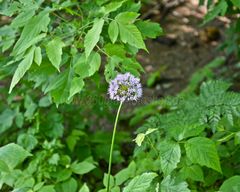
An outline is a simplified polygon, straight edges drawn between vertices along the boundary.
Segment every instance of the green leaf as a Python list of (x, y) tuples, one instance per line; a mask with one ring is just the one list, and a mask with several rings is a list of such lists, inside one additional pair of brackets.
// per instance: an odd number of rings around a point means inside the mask
[(68, 100), (72, 98), (73, 96), (81, 91), (84, 85), (84, 82), (82, 78), (78, 77), (74, 77), (72, 80), (70, 90), (69, 96)]
[(101, 58), (100, 54), (96, 52), (92, 52), (89, 57), (87, 61), (89, 65), (89, 69), (88, 71), (89, 75), (87, 76), (92, 76), (95, 72), (99, 70), (101, 63)]
[(222, 192), (239, 192), (240, 190), (240, 176), (238, 175), (234, 175), (236, 176), (233, 176), (226, 180), (224, 182), (221, 186), (219, 191)]
[(38, 192), (55, 192), (54, 185), (45, 185), (47, 186), (43, 186)]
[(111, 2), (107, 4), (104, 8), (105, 8), (104, 14), (106, 15), (117, 10), (118, 9), (119, 9), (126, 0), (120, 0), (122, 1)]
[(4, 110), (0, 115), (0, 133), (2, 133), (9, 129), (12, 126), (15, 115), (15, 112), (14, 111), (7, 108), (7, 109)]
[(14, 19), (11, 23), (11, 26), (15, 28), (21, 27), (25, 25), (26, 25), (27, 22), (34, 16), (35, 12), (35, 10), (28, 9), (27, 11), (22, 12), (15, 18)]
[(145, 44), (143, 40), (140, 32), (136, 26), (132, 24), (124, 25), (120, 23), (119, 22), (120, 36), (120, 37), (123, 43), (128, 43), (133, 46), (137, 48), (147, 50), (145, 46)]
[(203, 166), (206, 166), (215, 170), (221, 173), (221, 170), (219, 158), (216, 148), (215, 143), (211, 140), (207, 138), (201, 137), (197, 137), (190, 139), (185, 143), (185, 147), (187, 156), (193, 163), (197, 163)]
[(118, 185), (118, 186), (122, 184), (124, 183), (122, 182), (124, 182), (135, 175), (136, 169), (136, 164), (133, 160), (128, 166), (127, 168), (123, 169), (115, 175), (116, 185)]
[(114, 20), (109, 24), (108, 31), (109, 37), (113, 44), (114, 43), (115, 43), (118, 37), (119, 31), (117, 22)]
[(118, 14), (115, 19), (116, 19), (116, 21), (122, 24), (130, 24), (134, 23), (137, 18), (139, 15), (138, 13), (134, 12), (125, 12)]
[(18, 145), (13, 143), (10, 143), (0, 148), (0, 161), (1, 161), (5, 162), (8, 166), (8, 167), (12, 169), (16, 167), (17, 165), (21, 163), (29, 156), (31, 156), (31, 154), (27, 151)]
[(76, 163), (76, 162), (71, 165), (71, 170), (75, 173), (81, 175), (85, 174), (91, 171), (97, 167), (93, 164), (89, 162), (85, 161), (82, 162), (78, 163)]
[[(12, 53), (13, 55), (17, 55), (24, 52), (27, 48), (31, 46), (32, 45), (28, 42), (32, 42), (34, 38), (36, 38), (39, 34), (41, 32), (47, 32), (47, 27), (50, 21), (48, 10), (44, 10), (37, 15), (31, 18), (24, 27), (20, 37), (16, 44), (15, 45)], [(34, 44), (35, 42), (31, 43)]]
[(151, 185), (151, 183), (156, 176), (157, 178), (157, 174), (155, 173), (144, 173), (144, 174), (134, 177), (129, 183), (123, 190), (123, 192), (142, 192), (147, 190)]
[(73, 172), (69, 169), (63, 169), (57, 172), (57, 182), (61, 182), (67, 180), (71, 177), (72, 173)]
[(183, 180), (188, 179), (192, 179), (194, 181), (199, 181), (204, 182), (204, 177), (203, 172), (200, 166), (196, 165), (192, 165), (190, 166), (185, 166), (180, 170), (179, 174), (182, 176)]
[(240, 1), (238, 0), (231, 0), (234, 5), (235, 6), (239, 8), (240, 8)]
[(76, 73), (83, 79), (87, 77), (92, 76), (97, 70), (98, 72), (101, 62), (101, 55), (100, 57), (99, 53), (94, 52), (93, 51), (87, 59), (84, 54), (80, 55), (76, 62), (74, 67), (75, 73)]
[(155, 38), (160, 35), (163, 34), (163, 31), (159, 24), (157, 23), (152, 22), (148, 21), (140, 21), (136, 22), (136, 24), (137, 27), (140, 31), (144, 39), (145, 38)]
[(101, 35), (103, 24), (104, 24), (104, 20), (102, 19), (95, 19), (93, 26), (87, 33), (84, 40), (84, 45), (86, 56), (87, 57), (89, 56), (93, 49), (96, 45), (98, 42), (100, 38), (100, 33)]
[(30, 68), (32, 64), (33, 60), (34, 53), (34, 49), (32, 48), (25, 56), (24, 58), (19, 64), (13, 76), (10, 87), (9, 92), (10, 94), (12, 91), (12, 90), (15, 86), (20, 80), (24, 75)]
[(160, 159), (161, 168), (164, 174), (164, 175), (168, 175), (176, 168), (178, 163), (180, 162), (181, 152), (179, 144), (172, 141), (169, 141), (165, 140), (164, 142), (160, 143), (159, 147), (160, 155), (161, 158)]
[(59, 67), (61, 63), (62, 57), (62, 48), (66, 45), (60, 40), (62, 39), (56, 38), (55, 38), (49, 42), (46, 46), (46, 52), (49, 59), (53, 66), (59, 71)]
[(5, 161), (0, 160), (0, 172), (9, 172), (10, 170), (7, 164), (8, 163), (3, 162)]
[(76, 192), (77, 190), (78, 184), (76, 180), (72, 178), (70, 178), (70, 179), (62, 183), (60, 183), (56, 185), (55, 186), (56, 191), (66, 192), (70, 191), (68, 192)]
[(191, 192), (188, 188), (188, 184), (185, 182), (176, 182), (174, 178), (173, 180), (170, 176), (165, 177), (161, 183), (161, 187), (160, 187), (162, 192)]
[(37, 146), (38, 141), (33, 135), (24, 133), (20, 135), (19, 135), (17, 139), (17, 143), (21, 146), (29, 151), (30, 151), (35, 148), (36, 144)]
[(86, 183), (84, 183), (84, 184), (79, 191), (80, 192), (90, 192), (90, 191)]
[[(113, 176), (111, 174), (110, 177), (109, 188), (112, 189), (115, 185), (115, 181)], [(107, 188), (108, 178), (108, 174), (104, 173), (103, 183), (106, 188)]]
[(204, 23), (206, 23), (212, 20), (220, 14), (221, 14), (223, 17), (226, 12), (228, 7), (228, 6), (227, 2), (225, 0), (221, 0), (220, 2), (207, 13), (204, 18)]
[(34, 62), (38, 65), (40, 65), (42, 61), (41, 47), (40, 49), (40, 47), (36, 47), (34, 53)]
[(119, 44), (113, 44), (107, 43), (109, 44), (106, 44), (104, 48), (106, 52), (109, 56), (113, 56), (115, 55), (119, 57), (124, 58), (126, 53), (126, 50), (125, 50), (123, 45)]

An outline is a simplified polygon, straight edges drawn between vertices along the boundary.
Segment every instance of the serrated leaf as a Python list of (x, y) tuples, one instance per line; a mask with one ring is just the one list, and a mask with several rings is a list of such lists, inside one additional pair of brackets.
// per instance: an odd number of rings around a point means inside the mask
[(181, 156), (181, 152), (179, 144), (172, 141), (167, 141), (167, 140), (161, 143), (160, 143), (159, 147), (160, 155), (161, 158), (160, 159), (161, 168), (163, 172), (165, 175), (169, 175), (177, 166), (177, 165), (180, 161)]
[(119, 9), (126, 0), (120, 0), (122, 1), (111, 2), (107, 4), (104, 8), (105, 8), (104, 14), (106, 15), (117, 10), (118, 9)]
[(20, 80), (29, 69), (31, 67), (33, 60), (34, 53), (34, 49), (32, 48), (26, 55), (24, 58), (19, 64), (13, 76), (10, 87), (9, 92), (10, 94), (12, 90), (15, 86)]
[(112, 21), (111, 21), (109, 25), (108, 30), (109, 37), (113, 44), (114, 43), (115, 43), (118, 37), (119, 31), (117, 22), (114, 20)]
[(116, 185), (118, 185), (118, 186), (125, 182), (127, 180), (135, 175), (136, 170), (137, 166), (136, 168), (136, 164), (133, 160), (128, 166), (127, 168), (123, 169), (115, 175)]
[(148, 21), (140, 21), (136, 22), (136, 24), (137, 27), (140, 31), (144, 39), (145, 38), (155, 38), (160, 35), (163, 34), (163, 31), (159, 24), (157, 23), (152, 22)]
[(161, 187), (160, 187), (162, 192), (191, 192), (188, 188), (188, 184), (185, 182), (176, 182), (174, 178), (173, 180), (170, 176), (165, 177), (161, 183)]
[(101, 19), (96, 19), (93, 24), (93, 26), (87, 33), (84, 40), (84, 45), (86, 56), (87, 57), (89, 56), (93, 49), (96, 45), (98, 42), (100, 38), (100, 35), (102, 31), (103, 23), (104, 25), (104, 21), (101, 17)]
[(85, 161), (78, 163), (74, 163), (71, 165), (71, 169), (74, 173), (82, 175), (87, 173), (91, 171), (97, 167), (93, 164), (89, 162)]
[(12, 55), (17, 55), (24, 52), (31, 44), (28, 42), (36, 43), (34, 42), (33, 41), (34, 38), (36, 42), (36, 38), (42, 31), (45, 32), (48, 30), (47, 27), (50, 21), (48, 10), (44, 10), (37, 15), (31, 18), (24, 27), (20, 37), (16, 44), (15, 45), (13, 50)]
[(187, 156), (193, 163), (197, 163), (203, 166), (206, 166), (215, 170), (221, 173), (222, 172), (221, 169), (219, 158), (216, 148), (216, 147), (213, 141), (207, 138), (201, 137), (196, 137), (191, 139), (190, 139), (185, 143), (185, 147)]
[(34, 61), (37, 65), (41, 66), (40, 65), (42, 61), (41, 47), (40, 49), (40, 47), (36, 47), (34, 53)]
[(34, 16), (35, 12), (35, 10), (28, 9), (27, 11), (22, 12), (15, 18), (14, 19), (11, 23), (11, 26), (17, 28), (17, 27), (21, 27), (25, 25), (28, 21), (30, 19)]
[(87, 76), (92, 76), (95, 72), (99, 70), (101, 63), (101, 58), (100, 54), (96, 52), (92, 52), (89, 57), (87, 61), (89, 65), (89, 69), (88, 71), (89, 75)]
[(194, 181), (199, 181), (204, 182), (204, 177), (203, 172), (200, 166), (196, 165), (193, 165), (189, 166), (185, 166), (181, 169), (179, 173), (184, 180), (186, 179), (190, 179)]
[(118, 14), (115, 19), (116, 19), (116, 21), (122, 24), (130, 24), (134, 23), (137, 18), (140, 14), (139, 14), (135, 12), (125, 12)]
[(151, 183), (156, 176), (157, 178), (157, 174), (155, 173), (144, 173), (144, 174), (134, 177), (129, 183), (123, 190), (123, 192), (142, 192), (147, 190), (151, 185)]
[(82, 78), (78, 77), (74, 77), (72, 80), (70, 90), (69, 96), (68, 100), (69, 99), (75, 95), (75, 94), (79, 93), (82, 89), (84, 85), (84, 82)]
[(133, 46), (137, 48), (147, 50), (145, 46), (145, 44), (143, 40), (140, 32), (136, 26), (132, 24), (124, 25), (119, 23), (120, 35), (120, 39), (121, 37), (122, 42), (127, 43), (128, 43)]
[(226, 180), (224, 182), (221, 186), (219, 191), (222, 192), (236, 192), (240, 191), (240, 176), (238, 175), (234, 175), (236, 176), (233, 176)]
[(12, 169), (16, 167), (17, 165), (21, 163), (29, 156), (31, 156), (31, 154), (27, 151), (18, 145), (14, 143), (11, 143), (1, 147), (0, 150), (0, 160), (4, 162), (8, 165), (8, 167)]
[(62, 55), (62, 48), (66, 45), (61, 41), (62, 40), (58, 38), (54, 38), (53, 40), (49, 42), (46, 46), (46, 52), (49, 59), (53, 66), (59, 71), (60, 63), (61, 65)]

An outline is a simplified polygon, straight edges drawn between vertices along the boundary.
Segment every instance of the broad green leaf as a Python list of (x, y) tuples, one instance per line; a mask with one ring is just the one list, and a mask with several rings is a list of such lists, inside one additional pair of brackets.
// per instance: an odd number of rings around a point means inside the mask
[(123, 45), (121, 44), (113, 44), (107, 43), (109, 44), (106, 44), (104, 48), (106, 52), (109, 56), (115, 56), (113, 55), (123, 58), (125, 58), (126, 51)]
[(78, 163), (76, 163), (76, 162), (71, 165), (71, 169), (74, 173), (82, 175), (87, 173), (91, 171), (97, 167), (93, 164), (89, 162), (85, 161), (82, 162)]
[(164, 175), (168, 175), (176, 168), (178, 163), (180, 162), (181, 152), (179, 144), (172, 141), (168, 141), (166, 140), (161, 143), (160, 144), (158, 148), (160, 152), (160, 158), (161, 168), (164, 174)]
[(89, 76), (91, 76), (96, 72), (99, 70), (101, 63), (101, 58), (100, 54), (96, 52), (92, 52), (89, 57), (87, 61), (89, 65), (89, 70), (88, 70), (89, 72)]
[(46, 52), (49, 59), (53, 66), (59, 71), (60, 63), (61, 65), (62, 55), (62, 48), (66, 45), (60, 40), (62, 39), (56, 38), (55, 38), (49, 42), (46, 46)]
[(119, 1), (111, 2), (107, 4), (104, 8), (105, 8), (104, 14), (106, 15), (117, 10), (118, 9), (119, 9), (126, 0), (121, 0)]
[(206, 166), (215, 170), (221, 173), (221, 168), (218, 154), (216, 148), (215, 143), (211, 140), (207, 138), (201, 137), (197, 137), (190, 139), (185, 143), (185, 147), (187, 156), (193, 163), (197, 163), (203, 166)]
[(22, 12), (15, 18), (14, 19), (11, 23), (11, 26), (17, 28), (17, 27), (21, 27), (25, 25), (28, 21), (30, 19), (34, 16), (35, 12), (36, 11), (32, 9), (32, 11), (30, 8), (29, 10)]
[(18, 145), (22, 146), (24, 148), (29, 151), (30, 151), (35, 148), (36, 144), (37, 146), (38, 141), (33, 135), (24, 133), (20, 135), (19, 135), (17, 139), (17, 141)]
[(103, 23), (104, 25), (104, 20), (102, 19), (96, 19), (94, 22), (93, 26), (87, 33), (84, 40), (84, 45), (86, 56), (87, 57), (89, 56), (93, 49), (96, 45), (98, 42), (100, 38), (100, 35), (102, 31)]
[(114, 20), (112, 21), (111, 21), (109, 25), (108, 30), (109, 37), (113, 44), (114, 43), (115, 43), (118, 37), (119, 31), (117, 22)]
[(188, 184), (185, 182), (176, 182), (174, 178), (173, 180), (170, 176), (167, 176), (167, 177), (163, 179), (161, 183), (161, 187), (160, 187), (162, 192), (191, 192), (188, 188)]
[(75, 73), (76, 73), (83, 79), (87, 77), (92, 76), (97, 70), (98, 72), (101, 62), (101, 56), (96, 52), (91, 52), (90, 56), (87, 59), (83, 53), (77, 60), (74, 67)]
[(148, 21), (137, 21), (136, 24), (137, 27), (140, 31), (144, 39), (145, 38), (155, 38), (163, 33), (163, 31), (159, 24), (157, 23), (152, 22)]
[(76, 192), (78, 187), (78, 184), (76, 180), (72, 178), (68, 179), (70, 180), (65, 181), (62, 183), (60, 183), (56, 185), (55, 186), (56, 191), (67, 192)]
[(40, 65), (42, 61), (41, 47), (40, 49), (40, 47), (36, 47), (34, 53), (34, 62), (38, 65)]
[(133, 46), (137, 48), (146, 50), (145, 44), (143, 40), (140, 32), (136, 26), (132, 24), (124, 25), (120, 23), (119, 22), (120, 36), (121, 40), (125, 43), (128, 43)]
[(84, 183), (84, 185), (80, 188), (79, 192), (90, 192), (90, 191), (86, 183)]
[(71, 176), (72, 175), (72, 171), (69, 169), (63, 169), (59, 171), (56, 173), (57, 178), (57, 182), (60, 182), (68, 180)]
[(115, 19), (116, 19), (116, 21), (122, 24), (130, 24), (134, 23), (137, 18), (139, 15), (138, 13), (134, 12), (125, 12), (118, 14)]
[(123, 169), (115, 175), (116, 185), (118, 185), (118, 186), (122, 184), (127, 180), (132, 177), (134, 177), (136, 170), (136, 164), (133, 160), (128, 166), (127, 168)]
[(16, 167), (17, 165), (21, 163), (29, 156), (31, 156), (31, 154), (27, 151), (18, 145), (13, 143), (11, 143), (1, 147), (0, 150), (0, 161), (1, 161), (5, 162), (8, 166), (8, 167), (12, 169)]
[(14, 118), (15, 118), (15, 112), (12, 110), (7, 108), (7, 109), (4, 110), (0, 115), (0, 133), (3, 133), (4, 132), (12, 126)]
[[(47, 27), (50, 21), (48, 10), (44, 10), (37, 15), (31, 18), (24, 27), (20, 37), (16, 44), (15, 45), (13, 50), (12, 55), (16, 55), (15, 56), (26, 51), (27, 48), (36, 42), (38, 42), (37, 40), (40, 40), (42, 36), (41, 36), (37, 39), (36, 38), (40, 33), (41, 32), (47, 32)], [(33, 43), (28, 43), (31, 42)]]
[[(115, 185), (115, 180), (113, 176), (111, 175), (110, 174), (109, 188), (112, 189)], [(106, 188), (107, 188), (108, 180), (108, 174), (104, 173), (103, 183)]]
[(239, 8), (240, 8), (240, 1), (238, 0), (231, 0), (234, 5), (235, 6)]
[(190, 166), (185, 166), (181, 169), (179, 173), (183, 179), (183, 180), (188, 179), (190, 179), (194, 181), (199, 181), (204, 182), (204, 177), (203, 172), (200, 166), (196, 165), (192, 165)]
[(144, 173), (144, 174), (134, 177), (129, 183), (123, 190), (123, 192), (142, 192), (147, 190), (151, 185), (151, 183), (156, 176), (157, 178), (157, 174), (155, 173)]
[(9, 172), (10, 170), (6, 162), (2, 160), (0, 160), (0, 172)]
[(234, 175), (236, 176), (233, 176), (226, 180), (224, 182), (221, 186), (219, 191), (222, 192), (239, 192), (240, 190), (240, 176), (238, 175)]
[(29, 69), (31, 67), (33, 60), (34, 53), (34, 49), (32, 48), (26, 55), (24, 58), (19, 64), (13, 76), (10, 87), (9, 92), (10, 94), (12, 91), (12, 90), (15, 86), (20, 80)]
[(47, 186), (43, 186), (38, 192), (55, 192), (54, 185), (45, 185)]
[(73, 96), (81, 91), (84, 85), (84, 82), (82, 78), (78, 77), (74, 77), (72, 80), (70, 90), (69, 97), (68, 99), (72, 98)]

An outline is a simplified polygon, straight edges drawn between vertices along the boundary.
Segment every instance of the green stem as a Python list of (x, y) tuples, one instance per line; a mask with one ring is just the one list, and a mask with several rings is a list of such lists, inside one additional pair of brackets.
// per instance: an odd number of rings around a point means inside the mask
[(116, 130), (118, 120), (122, 104), (124, 103), (122, 102), (120, 102), (120, 105), (119, 105), (115, 121), (114, 126), (112, 137), (110, 152), (109, 156), (109, 160), (108, 173), (107, 188), (107, 192), (109, 192), (110, 186), (110, 180), (111, 168), (112, 160), (112, 156), (114, 145)]

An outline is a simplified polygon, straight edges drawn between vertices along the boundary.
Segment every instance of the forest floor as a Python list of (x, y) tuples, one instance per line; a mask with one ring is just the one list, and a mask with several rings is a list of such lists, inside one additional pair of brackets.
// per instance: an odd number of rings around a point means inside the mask
[[(145, 13), (150, 19), (161, 24), (164, 31), (164, 35), (154, 40), (147, 41), (147, 47), (150, 53), (142, 52), (138, 55), (138, 59), (144, 67), (146, 72), (143, 77), (144, 91), (144, 95), (149, 101), (169, 95), (174, 95), (183, 90), (186, 86), (193, 73), (205, 65), (218, 56), (223, 54), (217, 49), (224, 38), (224, 32), (228, 23), (226, 19), (222, 18), (221, 20), (214, 20), (206, 25), (202, 25), (204, 15), (206, 11), (204, 7), (199, 7), (197, 0), (187, 0), (183, 3), (181, 3), (169, 11), (162, 11), (165, 12), (164, 17), (158, 9), (149, 14)], [(152, 73), (156, 73), (158, 70), (158, 76), (152, 87), (147, 86), (147, 81), (150, 77)], [(147, 11), (154, 9), (154, 7), (146, 7)]]

